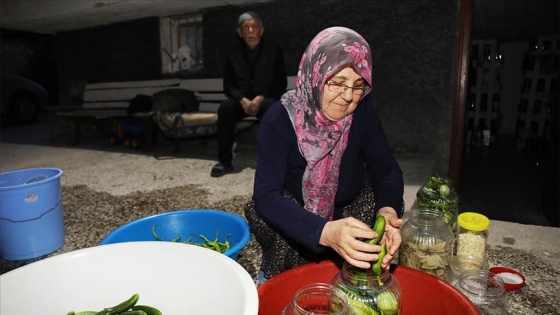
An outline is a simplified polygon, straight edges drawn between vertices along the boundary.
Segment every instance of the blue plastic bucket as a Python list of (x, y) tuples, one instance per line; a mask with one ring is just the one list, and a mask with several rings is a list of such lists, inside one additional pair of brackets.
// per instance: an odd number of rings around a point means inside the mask
[(0, 173), (0, 256), (7, 260), (24, 260), (34, 258), (48, 254), (58, 249), (64, 245), (65, 239), (60, 182), (63, 171), (55, 168), (35, 168), (8, 172)]

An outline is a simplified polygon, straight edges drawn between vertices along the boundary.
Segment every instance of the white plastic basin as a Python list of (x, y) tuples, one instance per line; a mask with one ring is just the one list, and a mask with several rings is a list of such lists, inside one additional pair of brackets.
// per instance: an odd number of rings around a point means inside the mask
[(0, 315), (39, 314), (66, 314), (70, 311), (94, 311), (115, 305), (127, 299), (137, 292), (140, 296), (138, 304), (150, 305), (157, 308), (165, 314), (239, 314), (256, 315), (258, 311), (258, 296), (256, 287), (251, 277), (241, 265), (228, 257), (211, 250), (197, 246), (170, 242), (126, 242), (87, 248), (47, 258), (16, 269), (0, 276)]

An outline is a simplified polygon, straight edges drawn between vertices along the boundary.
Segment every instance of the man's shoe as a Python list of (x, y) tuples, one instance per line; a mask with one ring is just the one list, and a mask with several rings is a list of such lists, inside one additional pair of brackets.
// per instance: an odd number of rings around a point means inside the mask
[(211, 177), (220, 177), (228, 173), (233, 171), (234, 169), (233, 165), (225, 165), (222, 163), (218, 163), (212, 168), (211, 173)]

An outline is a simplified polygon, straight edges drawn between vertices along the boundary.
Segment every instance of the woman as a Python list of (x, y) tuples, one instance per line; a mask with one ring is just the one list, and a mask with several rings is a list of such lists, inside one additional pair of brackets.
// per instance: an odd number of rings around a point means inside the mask
[(399, 228), (403, 222), (399, 219), (403, 211), (403, 185), (402, 172), (387, 143), (378, 116), (376, 107), (367, 97), (371, 89), (371, 53), (368, 43), (357, 33), (344, 27), (331, 27), (320, 32), (307, 47), (299, 66), (295, 90), (289, 91), (271, 107), (261, 122), (258, 137), (258, 152), (253, 199), (244, 209), (252, 231), (264, 251), (260, 274), (261, 282), (283, 271), (305, 263), (327, 259), (336, 253), (353, 266), (368, 268), (376, 258), (381, 246), (368, 244), (361, 240), (377, 237), (371, 227), (376, 215), (383, 215), (388, 223), (382, 242), (387, 244), (388, 253), (383, 260), (383, 267), (387, 269), (401, 242)]

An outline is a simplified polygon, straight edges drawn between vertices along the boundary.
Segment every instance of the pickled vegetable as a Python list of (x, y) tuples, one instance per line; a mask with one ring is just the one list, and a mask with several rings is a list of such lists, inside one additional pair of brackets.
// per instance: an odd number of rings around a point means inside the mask
[(421, 209), (436, 209), (444, 213), (445, 221), (455, 234), (457, 227), (458, 205), (459, 199), (458, 195), (452, 186), (450, 180), (443, 178), (432, 176), (428, 180), (418, 191), (416, 195), (417, 196), (418, 206)]

